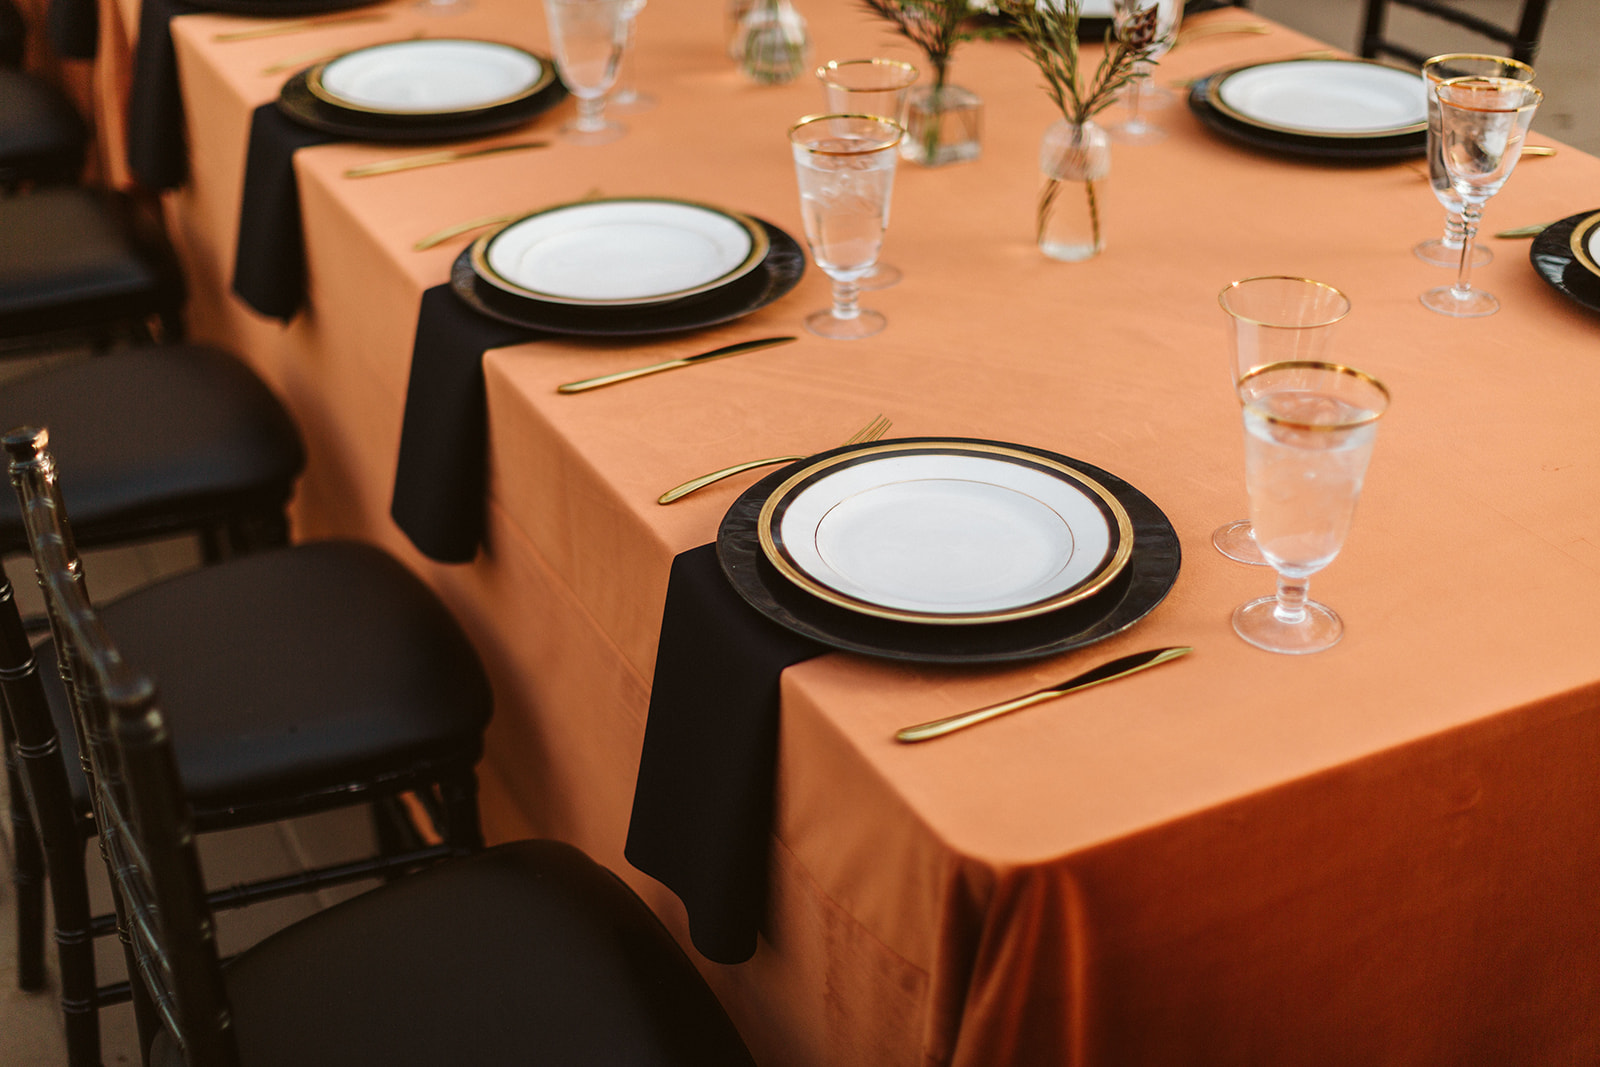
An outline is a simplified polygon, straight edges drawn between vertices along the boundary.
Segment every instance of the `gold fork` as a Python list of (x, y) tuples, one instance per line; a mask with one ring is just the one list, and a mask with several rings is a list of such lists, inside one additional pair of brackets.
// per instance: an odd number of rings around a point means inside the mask
[[(658, 498), (658, 504), (669, 504), (699, 489), (731, 476), (760, 467), (797, 461), (806, 457), (802, 455), (790, 455), (748, 461), (718, 470), (687, 481), (667, 491)], [(843, 442), (844, 446), (873, 442), (881, 438), (892, 427), (892, 421), (880, 414)]]

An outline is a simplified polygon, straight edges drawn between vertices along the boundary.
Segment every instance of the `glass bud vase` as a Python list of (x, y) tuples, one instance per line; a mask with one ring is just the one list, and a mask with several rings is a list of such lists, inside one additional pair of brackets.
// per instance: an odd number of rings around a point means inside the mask
[(793, 81), (806, 72), (811, 46), (806, 21), (788, 0), (754, 0), (742, 20), (734, 47), (742, 73), (757, 84), (781, 84)]
[(982, 101), (977, 94), (959, 86), (945, 84), (914, 87), (908, 95), (906, 118), (906, 133), (900, 144), (901, 156), (909, 161), (930, 167), (977, 159), (981, 152)]
[(1041, 143), (1040, 164), (1044, 179), (1037, 210), (1037, 245), (1046, 256), (1062, 261), (1075, 262), (1092, 258), (1104, 249), (1103, 213), (1105, 186), (1111, 163), (1110, 140), (1108, 133), (1091, 120), (1077, 125), (1060, 119), (1047, 130)]

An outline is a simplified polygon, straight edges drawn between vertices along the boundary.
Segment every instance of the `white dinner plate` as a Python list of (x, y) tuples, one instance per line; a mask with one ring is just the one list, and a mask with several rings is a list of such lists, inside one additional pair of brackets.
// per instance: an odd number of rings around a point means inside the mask
[(522, 49), (494, 42), (460, 39), (418, 39), (378, 45), (350, 52), (309, 71), (306, 85), (313, 94), (328, 103), (353, 110), (396, 115), (451, 115), (491, 108), (523, 99), (549, 85), (554, 73), (546, 63)]
[(1314, 60), (1300, 59), (1246, 66), (1212, 79), (1208, 92), (1212, 106), (1238, 121), (1264, 129), (1315, 137), (1393, 137), (1427, 130), (1426, 86), (1419, 74), (1364, 60)]
[(1600, 278), (1600, 212), (1579, 222), (1573, 231), (1570, 244), (1577, 261), (1581, 266), (1593, 275)]
[(786, 578), (819, 598), (860, 613), (900, 620), (948, 624), (987, 623), (1041, 614), (1094, 594), (1122, 570), (1132, 551), (1132, 526), (1122, 505), (1101, 486), (1077, 471), (1034, 454), (1001, 446), (921, 441), (875, 444), (820, 460), (799, 470), (768, 497), (758, 519), (757, 531), (764, 554)]
[(494, 286), (518, 295), (550, 303), (592, 306), (645, 305), (679, 299), (725, 285), (751, 272), (768, 252), (767, 232), (749, 217), (707, 205), (670, 199), (630, 198), (576, 202), (529, 214), (482, 238), (474, 247), (473, 264), (480, 277)]

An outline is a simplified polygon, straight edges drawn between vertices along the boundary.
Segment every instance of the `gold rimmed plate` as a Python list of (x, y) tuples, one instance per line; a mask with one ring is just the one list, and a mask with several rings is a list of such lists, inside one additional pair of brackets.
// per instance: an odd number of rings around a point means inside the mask
[(703, 203), (663, 198), (611, 198), (558, 205), (531, 213), (479, 238), (471, 247), (472, 266), (482, 280), (506, 292), (545, 304), (598, 308), (640, 307), (682, 300), (729, 286), (753, 272), (768, 254), (770, 243), (766, 229), (749, 216)]
[(528, 100), (548, 87), (555, 78), (554, 65), (521, 48), (492, 41), (448, 38), (395, 41), (354, 50), (308, 69), (305, 86), (314, 97), (330, 106), (354, 113), (411, 118), (452, 118), (476, 114)]
[(1589, 210), (1572, 215), (1552, 223), (1534, 237), (1530, 247), (1530, 261), (1541, 278), (1567, 298), (1591, 311), (1600, 312), (1600, 210)]
[(755, 526), (762, 552), (784, 578), (813, 596), (847, 610), (886, 619), (936, 625), (980, 625), (1020, 619), (1055, 611), (1101, 592), (1127, 564), (1133, 547), (1132, 526), (1125, 507), (1091, 476), (1048, 457), (1002, 444), (921, 440), (864, 446), (826, 455), (794, 471), (764, 503)]
[(1275, 134), (1318, 139), (1374, 140), (1427, 134), (1426, 84), (1419, 74), (1367, 60), (1302, 58), (1239, 66), (1206, 78), (1206, 102), (1216, 111), (1236, 123)]
[(1576, 224), (1569, 240), (1569, 246), (1578, 263), (1598, 279), (1600, 279), (1600, 212), (1584, 218)]

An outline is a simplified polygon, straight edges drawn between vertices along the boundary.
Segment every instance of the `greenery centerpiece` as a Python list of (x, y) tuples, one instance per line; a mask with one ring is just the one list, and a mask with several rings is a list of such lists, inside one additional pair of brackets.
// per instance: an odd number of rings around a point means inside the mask
[[(1095, 185), (1109, 173), (1109, 139), (1093, 121), (1138, 74), (1138, 65), (1152, 57), (1157, 35), (1157, 8), (1153, 2), (1124, 21), (1116, 35), (1107, 34), (1103, 54), (1091, 77), (1082, 78), (1078, 30), (1080, 0), (998, 0), (998, 8), (1044, 78), (1045, 88), (1063, 118), (1046, 133), (1040, 161), (1045, 177), (1037, 209), (1037, 238), (1042, 250), (1057, 259), (1084, 259), (1103, 249), (1099, 194)], [(1072, 184), (1083, 184), (1088, 232), (1081, 237), (1051, 232), (1064, 226), (1058, 207), (1063, 190)]]
[(949, 67), (956, 48), (965, 41), (1002, 35), (1005, 30), (974, 21), (973, 16), (988, 8), (974, 6), (973, 0), (860, 0), (869, 12), (883, 19), (922, 52), (932, 80), (913, 89), (908, 99), (907, 136), (902, 142), (902, 155), (928, 166), (976, 158), (980, 151), (981, 100), (972, 92), (948, 82)]

